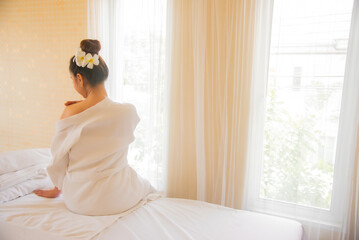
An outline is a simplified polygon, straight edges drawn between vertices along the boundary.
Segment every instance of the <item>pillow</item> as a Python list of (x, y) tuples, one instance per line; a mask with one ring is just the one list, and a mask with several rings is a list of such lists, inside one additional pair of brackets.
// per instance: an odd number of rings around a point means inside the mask
[(32, 193), (34, 190), (39, 189), (48, 189), (53, 188), (53, 186), (50, 179), (47, 175), (45, 169), (42, 169), (42, 173), (39, 174), (28, 180), (24, 182), (19, 183), (8, 188), (4, 190), (0, 191), (0, 203), (4, 203), (26, 195)]
[(17, 171), (38, 164), (50, 164), (52, 157), (51, 152), (49, 148), (41, 148), (39, 149), (29, 149), (13, 151), (9, 151), (0, 153), (0, 175), (6, 173)]
[(5, 173), (0, 175), (0, 191), (4, 190), (7, 188), (26, 181), (33, 178), (38, 177), (43, 178), (47, 177), (46, 171), (45, 170), (46, 164), (38, 164), (33, 166), (13, 172)]

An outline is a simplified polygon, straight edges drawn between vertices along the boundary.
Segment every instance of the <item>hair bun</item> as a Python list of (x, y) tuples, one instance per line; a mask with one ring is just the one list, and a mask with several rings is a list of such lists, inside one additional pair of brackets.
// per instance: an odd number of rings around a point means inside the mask
[(101, 49), (101, 45), (99, 41), (94, 39), (85, 39), (81, 41), (80, 46), (83, 51), (87, 53), (95, 54), (99, 54), (99, 52)]

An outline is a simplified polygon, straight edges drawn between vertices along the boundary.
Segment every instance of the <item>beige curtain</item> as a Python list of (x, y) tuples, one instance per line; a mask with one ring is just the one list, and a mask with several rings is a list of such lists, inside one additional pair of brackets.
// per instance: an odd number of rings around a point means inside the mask
[(168, 196), (202, 200), (240, 209), (242, 198), (247, 141), (249, 102), (253, 40), (253, 35), (255, 8), (255, 0), (173, 0), (172, 5), (173, 17), (172, 22), (173, 26), (172, 45), (170, 106), (168, 173)]
[(348, 236), (342, 236), (342, 239), (346, 239), (344, 238), (347, 237), (347, 239), (359, 239), (359, 143), (359, 129), (357, 132), (357, 137), (356, 156), (355, 158), (356, 160), (354, 164), (354, 169), (352, 185), (351, 192), (350, 205), (348, 217), (347, 222), (348, 220), (346, 232), (348, 233)]

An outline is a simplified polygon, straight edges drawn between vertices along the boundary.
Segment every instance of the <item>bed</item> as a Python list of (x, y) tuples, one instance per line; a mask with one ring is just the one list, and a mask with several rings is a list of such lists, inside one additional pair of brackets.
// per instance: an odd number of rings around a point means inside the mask
[(199, 201), (181, 199), (161, 198), (147, 203), (124, 216), (107, 216), (93, 217), (74, 214), (67, 210), (61, 197), (56, 199), (49, 199), (41, 198), (33, 194), (28, 195), (6, 203), (0, 206), (0, 239), (6, 240), (17, 239), (101, 239), (105, 240), (116, 239), (236, 239), (257, 240), (261, 239), (286, 240), (302, 240), (302, 227), (298, 222), (281, 218), (245, 211), (237, 210)]
[[(200, 201), (162, 197), (158, 198), (158, 195), (149, 196), (132, 209), (122, 214), (105, 216), (91, 216), (79, 215), (71, 212), (66, 208), (62, 196), (54, 199), (42, 198), (32, 193), (23, 190), (22, 194), (16, 198), (0, 203), (0, 240), (37, 239), (55, 240), (60, 239), (99, 239), (103, 240), (124, 239), (217, 239), (272, 240), (302, 240), (303, 232), (301, 224), (295, 221), (247, 211), (237, 210)], [(16, 178), (9, 178), (13, 181), (0, 181), (0, 188), (6, 188), (9, 194), (9, 186), (19, 184), (18, 173)], [(17, 162), (11, 156), (11, 166), (7, 164), (7, 171), (14, 171), (25, 164)], [(49, 157), (47, 150), (37, 150), (36, 159), (39, 159), (39, 152), (44, 156)], [(34, 179), (27, 180), (21, 184), (39, 181), (38, 173)], [(30, 164), (27, 159), (27, 168), (31, 168), (33, 173), (34, 164)], [(4, 176), (3, 167), (0, 171), (0, 179)], [(4, 167), (4, 162), (0, 156), (0, 165)], [(26, 179), (22, 171), (22, 180)], [(5, 161), (9, 162), (10, 157)]]

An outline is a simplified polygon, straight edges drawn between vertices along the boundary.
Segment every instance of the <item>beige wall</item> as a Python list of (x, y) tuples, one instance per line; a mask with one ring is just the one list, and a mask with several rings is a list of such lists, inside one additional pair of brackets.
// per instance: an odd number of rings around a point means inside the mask
[(40, 147), (49, 147), (55, 131), (55, 124), (62, 112), (64, 101), (80, 97), (73, 89), (68, 70), (68, 61), (78, 47), (80, 40), (87, 36), (87, 0), (72, 1), (68, 0), (0, 0), (0, 7), (0, 143), (0, 152), (10, 150)]

